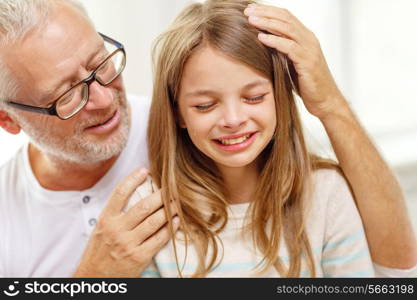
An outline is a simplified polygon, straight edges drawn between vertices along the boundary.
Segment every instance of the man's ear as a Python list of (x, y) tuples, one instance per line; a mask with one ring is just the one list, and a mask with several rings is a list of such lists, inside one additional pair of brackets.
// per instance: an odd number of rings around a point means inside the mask
[(16, 134), (20, 133), (21, 129), (21, 128), (18, 123), (17, 123), (10, 117), (8, 113), (2, 110), (0, 110), (0, 127), (4, 128), (3, 129), (11, 134)]

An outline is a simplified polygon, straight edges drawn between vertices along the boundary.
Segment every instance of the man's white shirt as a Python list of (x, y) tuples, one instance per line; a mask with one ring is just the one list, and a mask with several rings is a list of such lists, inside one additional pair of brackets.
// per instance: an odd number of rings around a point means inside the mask
[(1, 238), (0, 251), (0, 277), (68, 277), (73, 274), (78, 264), (89, 237), (100, 214), (117, 183), (133, 171), (141, 167), (148, 167), (148, 160), (146, 142), (146, 131), (150, 105), (150, 101), (148, 97), (128, 96), (128, 101), (131, 107), (131, 127), (127, 145), (115, 163), (109, 171), (99, 182), (89, 189), (81, 191), (53, 191), (44, 189), (39, 183), (32, 172), (28, 157), (28, 145), (23, 146), (13, 158), (0, 168), (0, 234)]

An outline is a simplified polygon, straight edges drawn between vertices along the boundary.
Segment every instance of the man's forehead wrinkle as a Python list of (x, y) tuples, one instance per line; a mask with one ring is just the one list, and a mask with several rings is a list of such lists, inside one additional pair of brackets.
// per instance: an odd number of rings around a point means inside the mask
[[(23, 81), (36, 81), (36, 84), (32, 84), (31, 91), (39, 90), (42, 95), (51, 94), (62, 91), (56, 91), (67, 81), (79, 79), (87, 73), (82, 71), (81, 66), (85, 66), (102, 48), (103, 42), (96, 32), (82, 29), (76, 30), (85, 35), (92, 36), (81, 41), (78, 34), (68, 34), (68, 29), (59, 22), (48, 22), (48, 25), (40, 31), (33, 32), (31, 36), (26, 38), (25, 42), (20, 44), (13, 58), (17, 64), (14, 64), (17, 68), (16, 72)], [(45, 104), (43, 99), (40, 104)], [(41, 101), (37, 98), (37, 102)]]

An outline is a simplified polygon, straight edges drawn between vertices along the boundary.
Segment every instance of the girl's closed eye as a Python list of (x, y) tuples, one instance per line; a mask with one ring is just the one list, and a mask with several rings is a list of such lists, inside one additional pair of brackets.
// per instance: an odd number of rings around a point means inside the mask
[(246, 97), (244, 98), (246, 102), (253, 103), (251, 104), (262, 102), (267, 94), (264, 94), (260, 95), (252, 97)]
[(209, 104), (196, 105), (195, 108), (199, 111), (207, 111), (214, 106), (214, 103), (207, 103)]

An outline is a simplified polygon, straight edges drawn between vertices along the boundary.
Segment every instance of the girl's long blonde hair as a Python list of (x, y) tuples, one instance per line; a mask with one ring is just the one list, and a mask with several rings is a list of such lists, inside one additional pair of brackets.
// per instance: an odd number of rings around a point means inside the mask
[[(187, 240), (191, 242), (196, 249), (199, 261), (194, 277), (202, 277), (215, 267), (222, 241), (217, 240), (217, 235), (225, 226), (227, 222), (228, 194), (221, 175), (214, 162), (198, 150), (191, 141), (186, 129), (179, 127), (177, 100), (183, 70), (188, 58), (199, 48), (207, 46), (214, 48), (260, 72), (269, 78), (273, 84), (276, 107), (277, 122), (274, 137), (258, 159), (259, 179), (253, 201), (250, 206), (250, 226), (253, 242), (263, 255), (264, 259), (258, 266), (260, 273), (273, 266), (282, 277), (299, 277), (303, 257), (311, 276), (316, 276), (312, 253), (306, 233), (303, 214), (305, 207), (304, 193), (311, 170), (320, 164), (320, 160), (308, 154), (302, 132), (302, 128), (294, 100), (293, 91), (297, 89), (297, 82), (292, 63), (282, 54), (261, 44), (257, 38), (259, 31), (249, 24), (243, 13), (244, 9), (254, 1), (238, 0), (209, 0), (202, 4), (198, 3), (188, 6), (176, 19), (170, 28), (158, 38), (154, 47), (154, 89), (148, 131), (148, 141), (152, 175), (156, 184), (162, 188), (162, 196), (167, 214), (171, 215), (168, 204), (173, 200), (178, 206), (181, 228)], [(288, 265), (284, 264), (278, 254), (284, 240), (290, 257)], [(206, 259), (210, 246), (212, 250), (212, 256)]]

